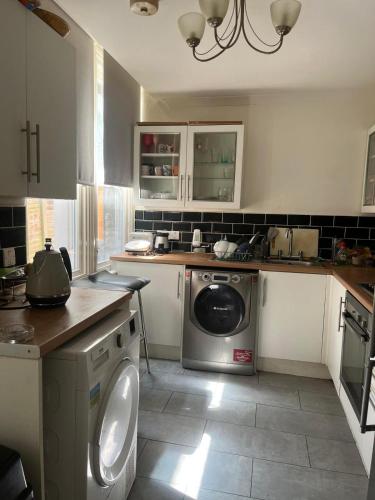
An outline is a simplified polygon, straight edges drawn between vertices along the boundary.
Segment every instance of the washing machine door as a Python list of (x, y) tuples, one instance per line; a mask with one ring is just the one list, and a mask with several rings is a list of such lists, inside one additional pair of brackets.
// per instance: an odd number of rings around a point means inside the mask
[(98, 483), (103, 486), (109, 486), (114, 484), (122, 472), (131, 448), (137, 423), (139, 395), (139, 379), (136, 367), (129, 359), (124, 359), (118, 365), (111, 378), (101, 405), (98, 418), (93, 451), (93, 468), (95, 477)]
[(209, 334), (219, 336), (228, 336), (236, 333), (245, 316), (245, 304), (243, 299), (239, 292), (231, 286), (224, 284), (211, 284), (201, 290), (194, 301), (194, 311), (195, 321), (199, 327)]

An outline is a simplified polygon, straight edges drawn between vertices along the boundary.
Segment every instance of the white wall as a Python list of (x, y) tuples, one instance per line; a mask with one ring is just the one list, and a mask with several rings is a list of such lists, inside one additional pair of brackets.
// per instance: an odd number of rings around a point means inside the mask
[(245, 97), (207, 97), (151, 96), (145, 93), (143, 115), (143, 121), (233, 120), (243, 120), (245, 127), (244, 176), (242, 202), (242, 211), (266, 213), (335, 214), (354, 215), (360, 213), (360, 208), (367, 129), (375, 123), (375, 88), (355, 91), (306, 92), (286, 92), (274, 94), (257, 94)]

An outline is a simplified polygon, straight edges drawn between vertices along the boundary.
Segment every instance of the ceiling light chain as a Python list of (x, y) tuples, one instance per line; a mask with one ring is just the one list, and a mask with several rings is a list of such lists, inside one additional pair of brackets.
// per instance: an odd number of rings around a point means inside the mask
[[(227, 50), (235, 45), (242, 33), (247, 44), (254, 50), (263, 54), (274, 54), (282, 47), (284, 38), (291, 30), (295, 24), (299, 16), (301, 8), (301, 4), (299, 0), (276, 0), (270, 5), (271, 13), (271, 17), (276, 31), (279, 36), (279, 40), (275, 44), (270, 44), (263, 41), (254, 29), (249, 17), (246, 0), (234, 0), (232, 13), (228, 23), (221, 36), (218, 32), (218, 28), (223, 22), (228, 10), (229, 4), (229, 0), (199, 0), (201, 10), (203, 14), (194, 12), (188, 13), (180, 17), (178, 22), (181, 33), (187, 43), (192, 49), (193, 56), (199, 61), (204, 62), (210, 61), (218, 57)], [(199, 53), (196, 49), (200, 43), (204, 33), (205, 25), (205, 20), (207, 20), (207, 24), (214, 29), (215, 45), (205, 52)], [(249, 26), (251, 31), (258, 41), (272, 50), (266, 50), (258, 47), (253, 44), (250, 39), (246, 29), (246, 21)], [(218, 50), (215, 54), (209, 57), (203, 57), (216, 48)], [(231, 24), (234, 17), (234, 26), (227, 36), (226, 34)], [(228, 40), (226, 44), (222, 43)]]

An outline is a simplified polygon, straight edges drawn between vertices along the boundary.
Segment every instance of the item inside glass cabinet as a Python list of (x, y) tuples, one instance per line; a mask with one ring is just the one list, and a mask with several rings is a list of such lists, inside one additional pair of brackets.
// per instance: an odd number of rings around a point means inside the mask
[(140, 156), (139, 160), (140, 164), (140, 197), (143, 199), (165, 199), (178, 200), (178, 195), (180, 166), (180, 154), (181, 140), (180, 133), (169, 133), (165, 132), (159, 133), (153, 133), (142, 133), (140, 137)]
[(193, 200), (210, 201), (216, 201), (232, 202), (234, 197), (237, 134), (234, 132), (200, 132), (195, 134), (194, 141)]

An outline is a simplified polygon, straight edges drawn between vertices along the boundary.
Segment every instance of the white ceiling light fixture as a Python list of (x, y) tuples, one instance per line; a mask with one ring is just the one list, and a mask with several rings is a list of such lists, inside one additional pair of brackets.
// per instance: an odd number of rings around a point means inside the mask
[[(299, 0), (275, 0), (270, 7), (271, 19), (279, 38), (275, 43), (264, 42), (254, 29), (250, 19), (246, 0), (233, 0), (233, 6), (227, 26), (220, 34), (218, 30), (227, 14), (229, 6), (229, 0), (199, 0), (200, 8), (202, 13), (192, 12), (185, 14), (178, 19), (178, 23), (180, 31), (187, 44), (192, 48), (193, 56), (199, 61), (205, 62), (215, 59), (228, 49), (234, 46), (242, 33), (245, 40), (252, 49), (263, 54), (274, 54), (282, 47), (284, 38), (291, 30), (297, 21), (301, 10), (301, 4)], [(205, 52), (200, 53), (195, 49), (200, 43), (204, 33), (205, 19), (210, 27), (214, 29), (215, 45)], [(259, 48), (250, 40), (249, 33), (254, 38), (264, 46)]]
[(159, 0), (130, 0), (130, 8), (133, 13), (144, 16), (149, 16), (153, 15), (157, 13), (159, 4)]

